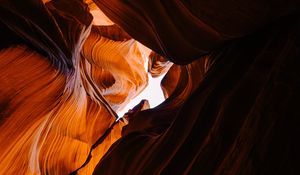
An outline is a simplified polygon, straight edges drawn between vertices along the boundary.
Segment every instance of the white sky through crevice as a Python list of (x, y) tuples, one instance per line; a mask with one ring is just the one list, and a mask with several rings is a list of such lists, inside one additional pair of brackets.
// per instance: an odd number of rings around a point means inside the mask
[(117, 112), (118, 116), (121, 117), (130, 109), (131, 109), (138, 104), (141, 100), (146, 99), (149, 101), (150, 107), (151, 108), (152, 108), (160, 104), (165, 100), (160, 85), (161, 81), (165, 74), (162, 75), (157, 78), (152, 78), (150, 74), (148, 72), (148, 84), (146, 88), (136, 97), (129, 102), (121, 111)]
[[(162, 103), (165, 99), (160, 85), (161, 81), (165, 75), (166, 73), (163, 74), (158, 77), (154, 78), (152, 77), (150, 73), (148, 73), (148, 84), (144, 90), (137, 96), (130, 101), (123, 109), (117, 112), (118, 116), (121, 117), (130, 109), (131, 109), (138, 104), (139, 104), (140, 101), (144, 99), (148, 100), (151, 109), (157, 106)], [(144, 54), (143, 56), (145, 60), (144, 67), (147, 73), (148, 65), (148, 56), (147, 58)], [(144, 46), (139, 46), (142, 47)]]
[[(130, 109), (131, 109), (138, 104), (141, 100), (146, 99), (148, 100), (151, 109), (152, 108), (153, 108), (160, 104), (165, 100), (160, 85), (162, 79), (165, 75), (165, 73), (160, 76), (156, 78), (152, 78), (152, 77), (148, 72), (148, 84), (146, 88), (137, 96), (128, 103), (122, 110), (118, 111), (117, 112), (119, 118), (124, 116), (123, 115)], [(93, 10), (90, 11), (94, 18), (93, 21), (93, 25), (100, 26), (110, 26), (114, 24), (97, 6), (89, 7)], [(138, 42), (137, 43), (139, 48), (143, 58), (144, 58), (144, 67), (147, 73), (148, 65), (148, 57), (151, 51), (150, 49)]]

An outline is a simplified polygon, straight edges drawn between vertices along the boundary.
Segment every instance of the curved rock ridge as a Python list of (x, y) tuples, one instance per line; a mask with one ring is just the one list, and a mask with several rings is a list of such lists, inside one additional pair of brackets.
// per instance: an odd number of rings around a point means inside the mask
[(299, 144), (297, 139), (299, 135), (300, 114), (297, 106), (300, 97), (299, 88), (299, 23), (300, 1), (225, 1), (216, 0), (210, 1), (149, 1), (95, 0), (95, 2), (106, 15), (133, 37), (159, 54), (177, 64), (188, 64), (207, 59), (192, 77), (200, 76), (189, 87), (189, 74), (177, 65), (172, 66), (162, 83), (165, 96), (167, 100), (156, 108), (133, 113), (129, 118), (131, 122), (122, 129), (122, 137), (115, 143), (111, 147), (96, 167), (94, 174), (134, 175), (145, 174), (256, 174), (299, 174)]
[[(187, 0), (183, 1), (137, 0), (124, 1), (120, 0), (1, 0), (0, 9), (0, 175), (26, 174), (31, 175), (61, 175), (70, 174), (91, 175), (139, 175), (176, 174), (233, 175), (280, 174), (289, 175), (300, 174), (299, 163), (299, 139), (300, 59), (300, 1), (264, 0), (255, 1)], [(121, 118), (115, 114), (145, 88), (148, 82), (147, 73), (144, 66), (148, 60), (148, 72), (154, 77), (166, 74), (160, 84), (166, 100), (157, 107), (150, 109), (148, 101), (143, 100)]]
[(86, 174), (92, 174), (94, 168), (113, 142), (121, 136), (121, 129), (127, 122), (122, 119), (116, 122), (118, 117), (115, 111), (123, 107), (130, 99), (138, 94), (147, 85), (147, 77), (143, 66), (144, 62), (137, 42), (115, 25), (109, 26), (91, 26), (92, 17), (86, 4), (76, 0), (66, 1), (43, 1), (33, 0), (28, 2), (6, 1), (1, 2), (1, 36), (4, 40), (1, 45), (0, 54), (0, 132), (0, 174), (67, 174), (71, 173)]
[[(111, 147), (96, 167), (94, 174), (135, 174), (226, 174), (299, 174), (298, 159), (294, 157), (299, 154), (298, 145), (299, 126), (300, 122), (298, 106), (300, 94), (299, 89), (299, 53), (298, 41), (300, 36), (298, 32), (299, 28), (299, 18), (287, 17), (292, 20), (285, 19), (259, 32), (232, 43), (221, 49), (214, 51), (206, 57), (208, 61), (203, 61), (202, 66), (194, 65), (196, 71), (191, 78), (193, 83), (189, 86), (189, 78), (180, 78), (189, 75), (179, 67), (173, 66), (167, 74), (165, 82), (171, 82), (170, 78), (179, 83), (165, 85), (165, 93), (168, 98), (164, 103), (153, 109), (142, 111), (134, 114), (129, 123), (122, 130), (122, 137), (115, 143)], [(193, 79), (203, 74), (199, 72), (204, 72), (203, 79)], [(117, 164), (118, 168), (113, 167)]]
[(137, 40), (157, 53), (169, 59), (176, 64), (186, 64), (207, 54), (213, 49), (221, 47), (229, 41), (249, 34), (269, 25), (269, 23), (289, 14), (296, 14), (299, 10), (299, 0), (291, 1), (278, 0), (270, 2), (246, 0), (248, 1), (236, 1), (224, 2), (220, 0), (204, 1), (195, 0), (175, 1), (139, 1), (135, 0), (131, 1), (113, 0), (94, 0), (95, 4), (113, 21), (121, 27)]

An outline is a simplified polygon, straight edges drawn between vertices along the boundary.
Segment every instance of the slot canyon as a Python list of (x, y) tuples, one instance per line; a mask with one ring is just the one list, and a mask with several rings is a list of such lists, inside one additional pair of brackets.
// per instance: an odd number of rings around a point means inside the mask
[[(231, 0), (227, 1), (217, 0), (0, 0), (0, 175), (202, 175), (300, 175), (300, 0)], [(156, 107), (150, 107), (147, 99), (142, 100), (122, 116), (117, 115), (133, 99), (143, 92), (149, 83), (149, 75), (154, 78), (163, 76), (160, 85), (165, 100)]]

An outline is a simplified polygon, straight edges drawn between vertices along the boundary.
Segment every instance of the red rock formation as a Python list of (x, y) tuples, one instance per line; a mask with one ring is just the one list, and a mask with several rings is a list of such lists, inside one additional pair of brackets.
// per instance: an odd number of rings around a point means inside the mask
[[(195, 92), (182, 104), (173, 108), (166, 104), (177, 101), (168, 98), (165, 103), (152, 110), (143, 111), (135, 115), (126, 128), (121, 139), (117, 141), (99, 163), (94, 174), (220, 174), (298, 174), (298, 168), (299, 159), (294, 155), (299, 155), (298, 145), (299, 127), (299, 112), (297, 108), (299, 101), (299, 70), (296, 65), (299, 65), (299, 50), (296, 46), (296, 37), (299, 28), (295, 27), (297, 21), (291, 20), (282, 27), (273, 28), (256, 33), (212, 54), (209, 59), (214, 61), (201, 82), (196, 88)], [(118, 169), (112, 168), (115, 164), (119, 165)]]
[[(133, 118), (123, 131), (122, 138), (117, 141), (99, 163), (94, 174), (240, 174), (299, 174), (298, 164), (299, 146), (297, 139), (299, 135), (299, 111), (296, 106), (299, 102), (299, 48), (299, 1), (232, 1), (228, 2), (218, 1), (124, 1), (115, 0), (111, 1), (96, 1), (97, 5), (116, 23), (126, 30), (131, 36), (157, 52), (177, 63), (188, 63), (196, 59), (203, 59), (203, 55), (210, 53), (207, 57), (210, 66), (201, 82), (195, 85), (195, 91), (190, 95), (183, 96), (182, 103), (175, 105), (176, 99), (171, 96), (162, 104), (154, 109), (142, 111)], [(182, 69), (173, 68), (170, 77), (176, 81), (165, 87), (165, 95), (172, 94), (183, 79), (176, 79), (176, 75), (183, 76)], [(118, 168), (113, 167), (118, 164)], [(183, 93), (185, 88), (181, 89)]]
[[(123, 108), (135, 95), (139, 93), (144, 89), (147, 84), (147, 77), (146, 73), (144, 69), (144, 64), (145, 60), (143, 58), (140, 50), (136, 41), (132, 39), (128, 40), (122, 38), (127, 36), (121, 33), (121, 35), (118, 35), (117, 39), (123, 41), (115, 41), (102, 36), (99, 30), (92, 30), (83, 47), (82, 52), (83, 57), (88, 60), (91, 66), (89, 71), (91, 72), (91, 78), (93, 79), (100, 89), (101, 93), (110, 104), (115, 111)], [(115, 39), (114, 33), (108, 34)]]
[[(88, 0), (84, 2), (79, 0), (29, 0), (25, 1), (9, 0), (2, 0), (0, 4), (0, 91), (0, 174), (108, 174), (112, 175), (169, 174), (299, 174), (299, 121), (300, 77), (299, 60), (300, 2), (276, 0), (271, 2), (261, 1), (154, 1)], [(150, 109), (147, 101), (143, 101), (125, 115), (125, 119), (117, 120), (116, 111), (122, 108), (146, 86), (148, 80), (143, 66), (144, 60), (150, 53), (149, 70), (154, 77), (167, 72), (161, 86), (167, 100), (156, 108)]]
[(103, 27), (94, 27), (90, 35), (91, 16), (85, 4), (75, 1), (52, 1), (44, 4), (40, 1), (33, 1), (20, 3), (13, 1), (4, 1), (1, 6), (1, 35), (4, 40), (0, 53), (1, 73), (0, 87), (2, 96), (0, 100), (1, 107), (0, 144), (0, 174), (66, 174), (76, 171), (80, 174), (91, 174), (99, 160), (113, 142), (120, 137), (121, 128), (124, 124), (123, 119), (116, 122), (117, 116), (114, 110), (121, 108), (133, 97), (143, 89), (147, 83), (147, 77), (143, 67), (143, 59), (139, 50), (138, 43), (132, 39), (124, 32), (115, 26)]

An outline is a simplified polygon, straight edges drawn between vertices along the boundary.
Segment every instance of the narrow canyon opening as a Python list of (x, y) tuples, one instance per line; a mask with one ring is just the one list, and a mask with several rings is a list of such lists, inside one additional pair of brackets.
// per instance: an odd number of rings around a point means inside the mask
[[(150, 73), (147, 73), (148, 79), (148, 83), (145, 89), (139, 94), (134, 98), (130, 100), (130, 102), (122, 109), (116, 112), (121, 119), (127, 111), (133, 108), (143, 100), (148, 100), (151, 109), (157, 106), (162, 103), (165, 99), (160, 84), (166, 73), (164, 73), (157, 77), (152, 77)], [(145, 71), (148, 72), (148, 62), (149, 58), (146, 58), (144, 63)]]

